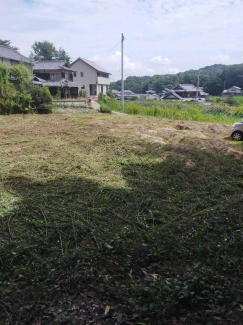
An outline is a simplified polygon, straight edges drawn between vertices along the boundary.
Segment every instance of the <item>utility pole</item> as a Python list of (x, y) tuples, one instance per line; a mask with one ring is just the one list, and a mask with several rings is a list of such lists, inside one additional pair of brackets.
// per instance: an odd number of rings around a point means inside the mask
[(197, 82), (197, 86), (196, 97), (196, 102), (198, 102), (198, 94), (199, 86), (199, 82), (200, 70), (199, 70)]
[(121, 83), (122, 81), (121, 90), (121, 111), (124, 112), (124, 73), (123, 69), (124, 69), (123, 50), (124, 36), (122, 32), (121, 41)]
[(226, 79), (224, 82), (224, 92), (225, 90)]

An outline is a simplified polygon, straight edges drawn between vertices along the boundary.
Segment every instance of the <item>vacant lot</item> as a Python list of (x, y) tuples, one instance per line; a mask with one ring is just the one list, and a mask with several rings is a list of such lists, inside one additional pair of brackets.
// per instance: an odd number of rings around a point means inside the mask
[(243, 181), (242, 144), (229, 141), (229, 125), (128, 116), (103, 115), (98, 113), (77, 114), (8, 116), (0, 118), (0, 223), (0, 324), (200, 324), (242, 324), (243, 314), (243, 260), (242, 221), (243, 199)]

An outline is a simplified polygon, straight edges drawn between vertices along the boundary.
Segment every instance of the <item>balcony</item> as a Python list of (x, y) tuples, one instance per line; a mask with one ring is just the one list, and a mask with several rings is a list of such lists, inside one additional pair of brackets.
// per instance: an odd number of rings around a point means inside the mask
[(110, 85), (110, 79), (109, 78), (101, 77), (97, 77), (97, 83), (101, 85)]

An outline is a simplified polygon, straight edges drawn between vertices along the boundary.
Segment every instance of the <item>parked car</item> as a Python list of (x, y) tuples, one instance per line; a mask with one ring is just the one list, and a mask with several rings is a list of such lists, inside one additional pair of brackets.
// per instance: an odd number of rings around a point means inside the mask
[(239, 122), (234, 123), (231, 129), (231, 138), (236, 141), (242, 141), (243, 139), (243, 121)]

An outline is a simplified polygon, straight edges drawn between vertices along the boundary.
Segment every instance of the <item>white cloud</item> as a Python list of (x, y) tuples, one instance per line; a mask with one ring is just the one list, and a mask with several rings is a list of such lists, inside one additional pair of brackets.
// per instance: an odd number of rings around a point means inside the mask
[(215, 63), (220, 63), (225, 64), (223, 63), (228, 63), (230, 59), (230, 56), (229, 55), (219, 54), (221, 55), (210, 56), (211, 61)]
[(162, 57), (160, 54), (159, 56), (153, 57), (150, 61), (153, 63), (158, 64), (162, 64), (169, 65), (171, 62), (171, 60), (167, 58), (162, 58)]
[[(175, 72), (199, 68), (212, 63), (242, 63), (242, 50), (239, 46), (239, 39), (241, 39), (241, 28), (240, 24), (243, 14), (243, 0), (237, 0), (132, 0), (69, 0), (68, 3), (62, 0), (0, 0), (1, 13), (0, 25), (1, 39), (10, 39), (14, 45), (19, 47), (21, 52), (25, 55), (29, 55), (34, 41), (48, 40), (54, 43), (56, 47), (63, 47), (74, 60), (78, 57), (91, 58), (101, 56), (119, 42), (122, 31), (126, 37), (125, 46), (125, 75), (146, 75)], [(120, 75), (120, 57), (114, 51), (109, 55), (99, 63), (113, 73), (113, 79)]]

